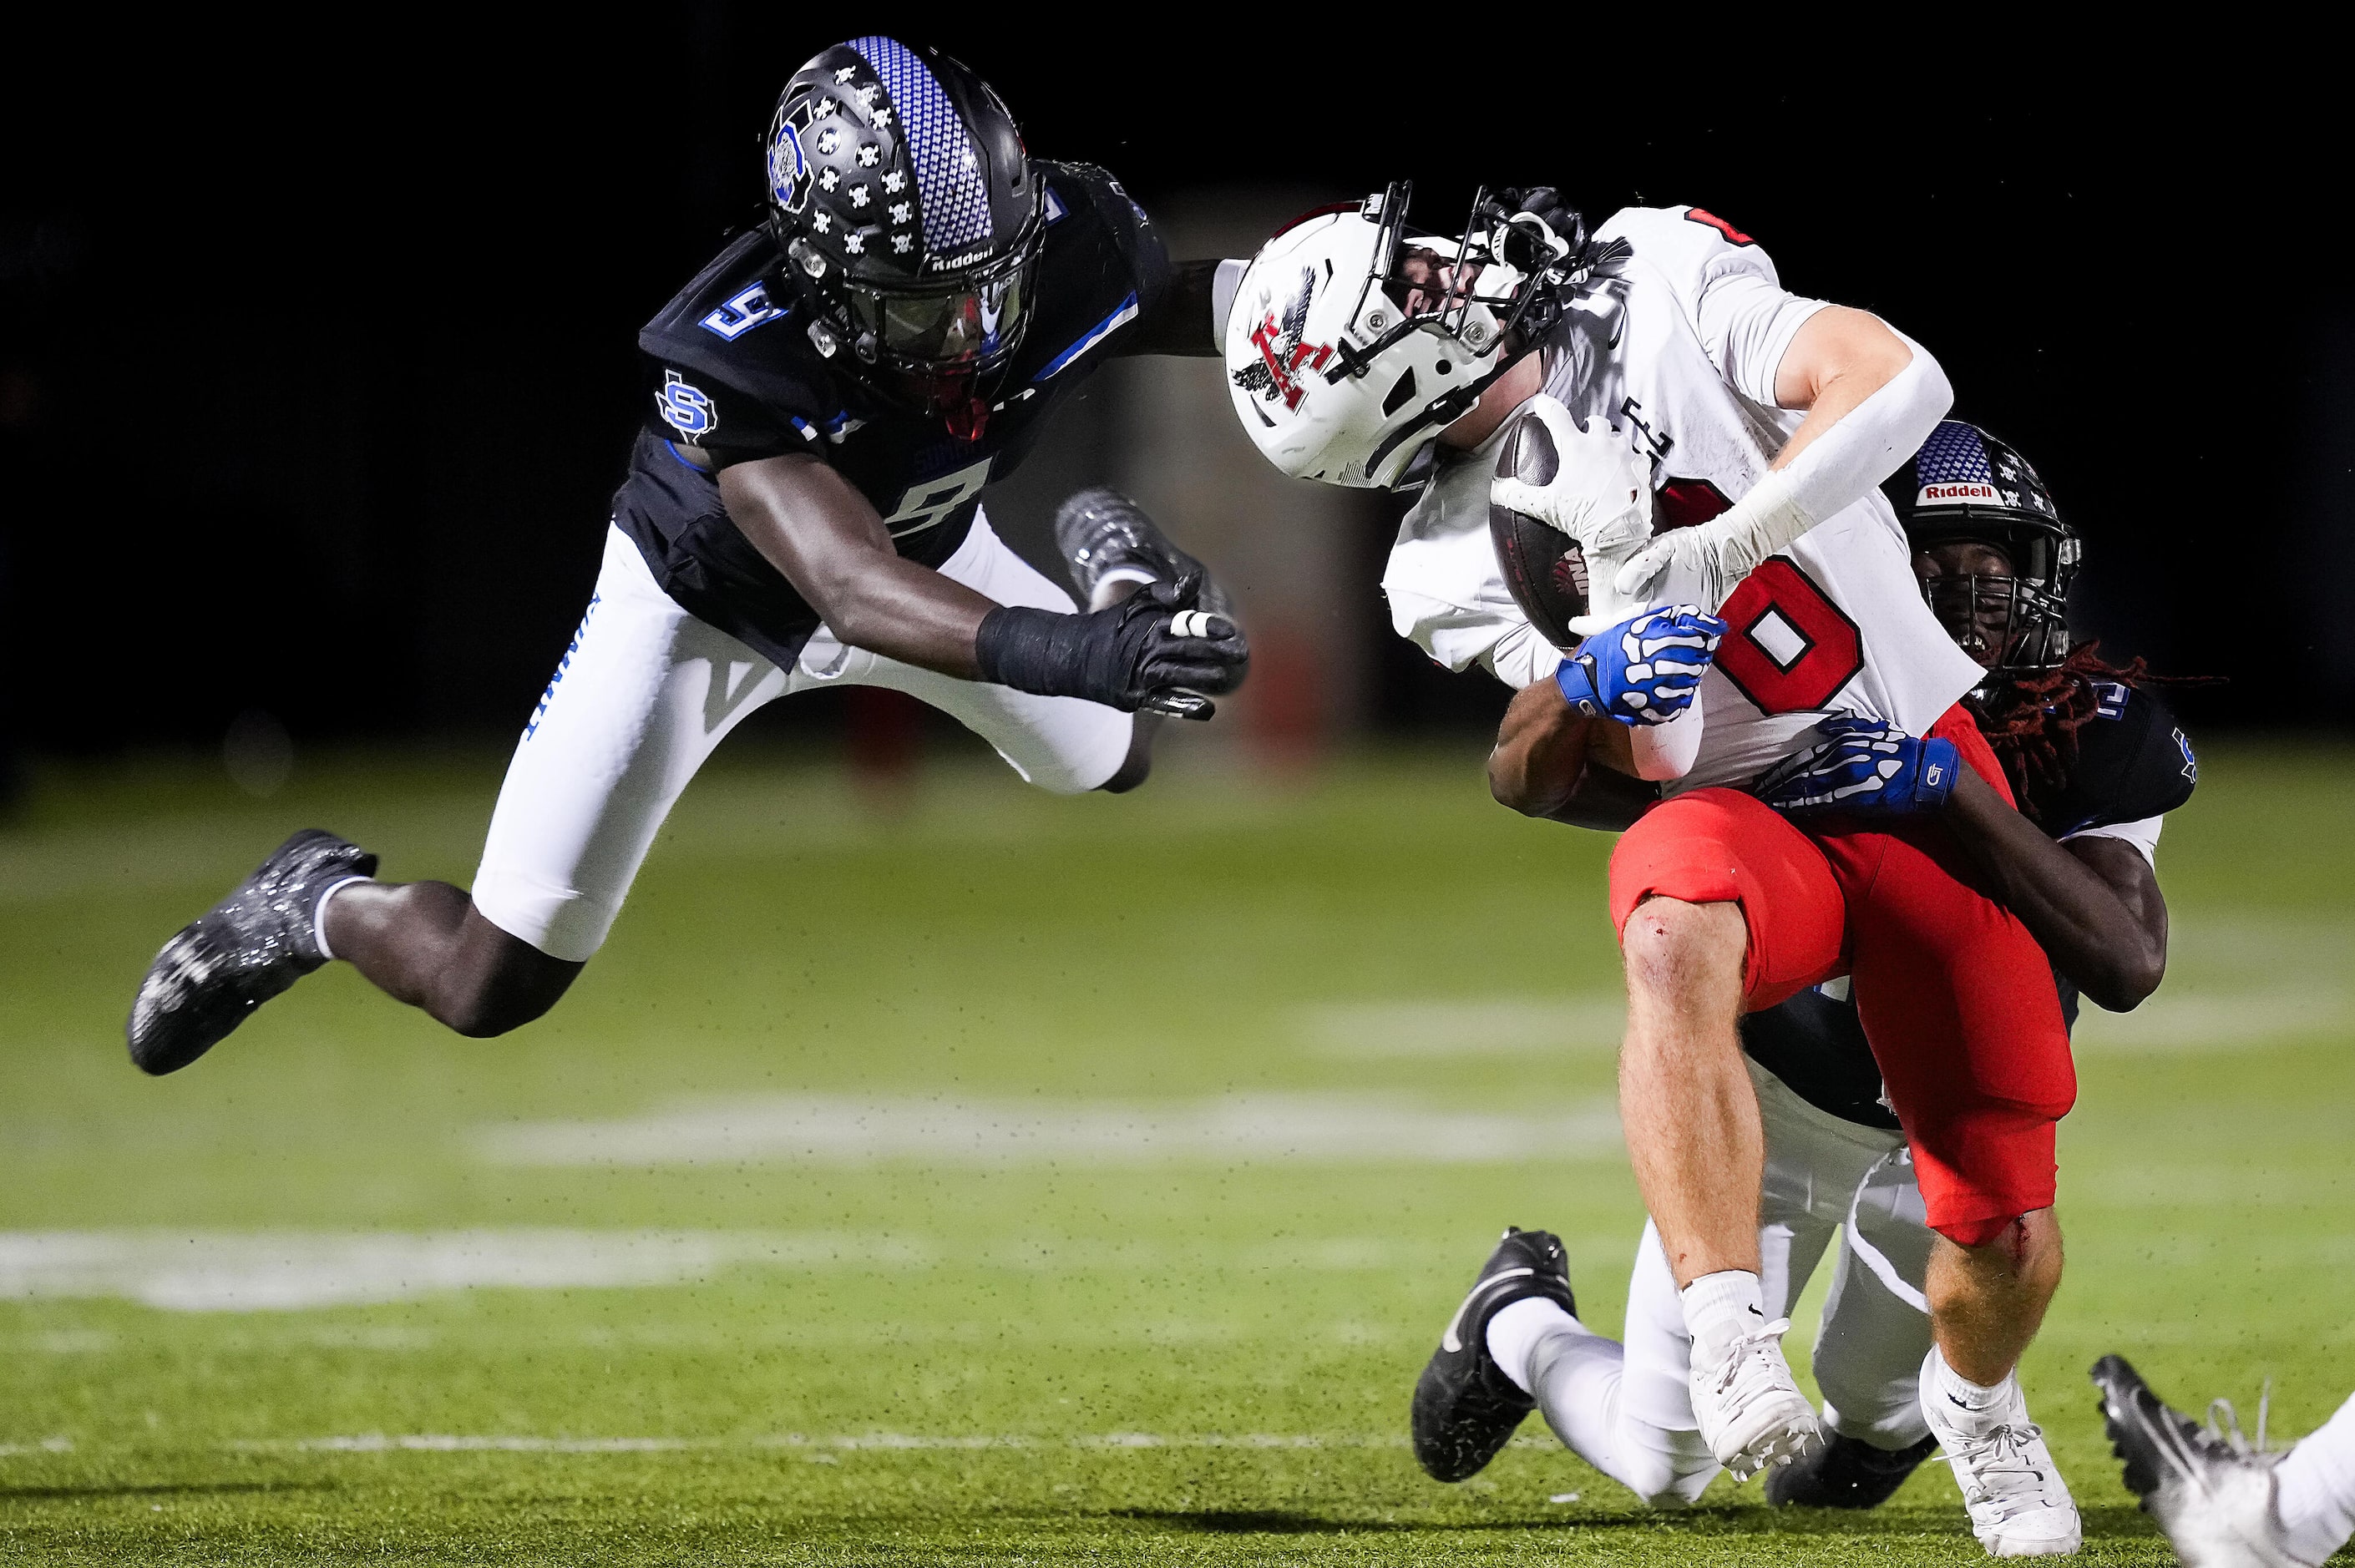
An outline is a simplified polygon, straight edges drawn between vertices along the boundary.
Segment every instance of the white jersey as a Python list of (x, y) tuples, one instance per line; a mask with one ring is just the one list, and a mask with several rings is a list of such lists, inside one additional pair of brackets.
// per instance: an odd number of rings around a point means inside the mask
[[(1601, 417), (1651, 461), (1657, 531), (1704, 522), (1748, 493), (1804, 417), (1774, 404), (1774, 375), (1794, 334), (1823, 303), (1787, 293), (1763, 249), (1728, 225), (1698, 208), (1626, 208), (1596, 230), (1597, 248), (1621, 239), (1630, 253), (1597, 268), (1543, 344), (1544, 387), (1588, 429)], [(1877, 490), (1832, 516), (1756, 569), (1718, 606), (1672, 573), (1659, 603), (1699, 602), (1731, 623), (1699, 699), (1703, 729), (1697, 763), (1670, 790), (1743, 783), (1809, 743), (1814, 726), (1828, 714), (1866, 714), (1923, 734), (1984, 675), (1932, 616), (1912, 573), (1904, 534)], [(1487, 490), (1502, 431), (1481, 450), (1450, 459), (1404, 520), (1384, 578), (1396, 629), (1454, 671), (1478, 662), (1517, 687), (1550, 674), (1561, 658), (1518, 611), (1488, 546)]]

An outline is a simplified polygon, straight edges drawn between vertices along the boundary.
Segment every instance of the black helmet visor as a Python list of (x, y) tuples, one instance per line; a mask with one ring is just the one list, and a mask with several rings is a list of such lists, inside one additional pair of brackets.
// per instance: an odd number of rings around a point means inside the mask
[(1020, 341), (1029, 307), (1035, 250), (1020, 249), (986, 268), (943, 278), (939, 281), (885, 285), (848, 277), (839, 286), (858, 334), (872, 337), (876, 358), (907, 369), (941, 373), (978, 372), (1002, 360)]

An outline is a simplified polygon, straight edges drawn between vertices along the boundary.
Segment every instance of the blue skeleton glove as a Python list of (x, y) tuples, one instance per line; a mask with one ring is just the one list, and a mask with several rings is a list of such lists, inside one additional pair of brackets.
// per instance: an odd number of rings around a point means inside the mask
[(1572, 706), (1587, 715), (1608, 716), (1626, 725), (1659, 725), (1675, 718), (1690, 705), (1727, 626), (1724, 621), (1689, 604), (1640, 614), (1585, 639), (1556, 671), (1556, 684)]
[(1954, 742), (1939, 737), (1921, 738), (1878, 719), (1846, 715), (1827, 720), (1817, 727), (1826, 743), (1770, 770), (1753, 786), (1753, 792), (1778, 810), (1793, 813), (1828, 811), (1898, 814), (1934, 810), (1945, 803), (1962, 762)]

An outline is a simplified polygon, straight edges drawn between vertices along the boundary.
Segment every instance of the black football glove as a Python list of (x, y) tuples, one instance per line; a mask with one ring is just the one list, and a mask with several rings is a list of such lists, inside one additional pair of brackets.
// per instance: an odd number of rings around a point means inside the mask
[(1567, 203), (1554, 186), (1503, 187), (1491, 193), (1487, 207), (1492, 218), (1500, 222), (1523, 213), (1539, 217), (1568, 249), (1566, 257), (1540, 256), (1537, 238), (1525, 228), (1508, 229), (1504, 260), (1525, 275), (1536, 272), (1540, 267), (1564, 261), (1575, 263), (1585, 245), (1587, 236), (1582, 216)]
[(1249, 648), (1241, 629), (1227, 618), (1196, 609), (1204, 580), (1199, 570), (1174, 582), (1149, 582), (1117, 604), (1098, 611), (1066, 614), (1024, 607), (1000, 606), (985, 616), (975, 639), (975, 658), (984, 680), (1029, 693), (1081, 698), (1132, 712), (1141, 709), (1196, 719), (1209, 719), (1216, 710), (1209, 694), (1231, 692), (1241, 684), (1248, 668)]

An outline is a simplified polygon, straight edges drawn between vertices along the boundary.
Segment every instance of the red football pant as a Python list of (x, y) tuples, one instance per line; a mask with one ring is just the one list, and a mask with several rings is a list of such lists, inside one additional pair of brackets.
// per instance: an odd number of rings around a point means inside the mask
[[(1852, 975), (1852, 994), (1891, 1102), (1908, 1137), (1931, 1227), (1964, 1246), (1986, 1245), (2017, 1216), (2052, 1204), (2056, 1190), (2055, 1123), (2073, 1106), (2076, 1076), (2047, 956), (2015, 915), (1979, 889), (1976, 869), (1942, 823), (1924, 818), (1821, 818), (1804, 829), (1753, 797), (1730, 789), (1704, 789), (1677, 797), (1650, 810), (1622, 837), (1611, 862), (1612, 914), (1616, 929), (1651, 895), (1694, 903), (1739, 902), (1748, 932), (1744, 1009), (1758, 1012), (1841, 972)], [(1966, 763), (2010, 800), (1999, 764), (1967, 715), (1955, 708), (1931, 731), (1955, 742)]]

